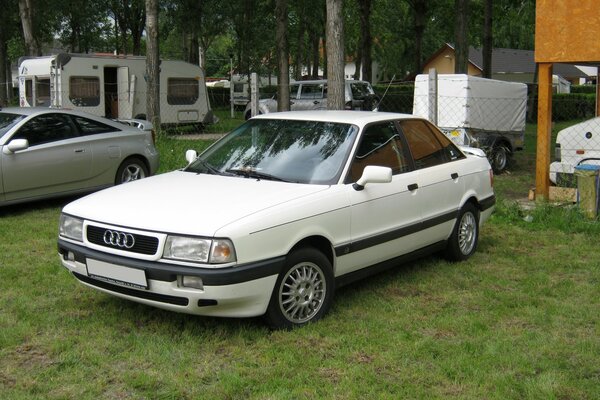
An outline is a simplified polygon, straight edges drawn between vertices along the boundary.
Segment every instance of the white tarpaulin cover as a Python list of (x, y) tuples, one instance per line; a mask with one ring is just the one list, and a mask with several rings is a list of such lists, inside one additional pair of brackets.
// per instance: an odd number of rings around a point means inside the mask
[[(505, 132), (521, 132), (525, 130), (527, 98), (527, 88), (526, 84), (487, 79), (460, 74), (439, 74), (438, 79), (438, 116), (437, 125), (443, 128), (467, 128), (490, 131)], [(428, 99), (429, 85), (429, 75), (417, 75), (415, 82), (413, 113), (418, 116), (429, 118), (429, 103)]]

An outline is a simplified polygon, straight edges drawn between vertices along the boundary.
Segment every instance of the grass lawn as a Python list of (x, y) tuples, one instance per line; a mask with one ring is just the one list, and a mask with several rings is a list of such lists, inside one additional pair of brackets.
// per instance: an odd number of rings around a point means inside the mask
[[(259, 319), (216, 319), (177, 314), (121, 300), (82, 286), (60, 264), (56, 249), (57, 223), (61, 208), (69, 199), (0, 208), (0, 399), (411, 399), (415, 398), (506, 399), (595, 399), (600, 391), (600, 254), (598, 250), (599, 223), (583, 219), (576, 208), (539, 205), (534, 211), (523, 211), (513, 204), (534, 184), (535, 152), (530, 146), (518, 155), (510, 173), (496, 177), (498, 204), (495, 214), (481, 232), (479, 251), (465, 263), (449, 263), (432, 256), (338, 290), (330, 315), (318, 323), (289, 332), (269, 331)], [(202, 149), (208, 142), (161, 137), (161, 172), (183, 166), (186, 148)], [(528, 130), (528, 143), (535, 143), (535, 130)]]

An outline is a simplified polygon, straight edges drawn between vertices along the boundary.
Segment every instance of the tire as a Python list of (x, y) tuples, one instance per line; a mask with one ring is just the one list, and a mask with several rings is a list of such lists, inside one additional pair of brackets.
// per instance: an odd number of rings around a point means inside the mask
[(276, 282), (265, 317), (268, 324), (274, 329), (290, 329), (302, 326), (318, 320), (324, 316), (330, 308), (334, 292), (334, 280), (332, 267), (330, 262), (324, 254), (313, 248), (302, 248), (289, 254), (285, 265)]
[(149, 172), (147, 167), (145, 163), (140, 159), (136, 157), (130, 157), (124, 161), (119, 167), (115, 179), (115, 185), (117, 185), (141, 179), (149, 176)]
[(510, 159), (510, 152), (506, 146), (502, 145), (498, 145), (493, 148), (491, 156), (491, 162), (494, 173), (499, 174), (505, 171), (509, 165)]
[(452, 232), (451, 236), (448, 241), (445, 256), (449, 261), (462, 261), (468, 259), (477, 249), (479, 233), (479, 210), (471, 203), (466, 203), (460, 211), (458, 218)]

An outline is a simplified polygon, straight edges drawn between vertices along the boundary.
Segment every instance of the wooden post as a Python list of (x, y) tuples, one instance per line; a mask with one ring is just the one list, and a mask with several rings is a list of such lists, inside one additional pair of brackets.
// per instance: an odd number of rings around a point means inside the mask
[(539, 67), (538, 106), (537, 146), (536, 159), (536, 196), (540, 196), (545, 199), (548, 199), (550, 182), (549, 178), (550, 162), (551, 131), (552, 125), (552, 63), (540, 63)]

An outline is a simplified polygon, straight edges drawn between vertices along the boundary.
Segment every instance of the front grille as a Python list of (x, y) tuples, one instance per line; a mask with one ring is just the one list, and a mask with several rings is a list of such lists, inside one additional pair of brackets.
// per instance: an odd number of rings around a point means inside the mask
[(110, 229), (89, 225), (87, 228), (87, 238), (89, 242), (97, 245), (129, 252), (147, 255), (154, 255), (157, 251), (159, 239), (155, 237), (137, 234), (132, 234), (135, 241), (134, 247), (128, 248), (121, 246), (115, 245), (105, 242), (104, 237), (106, 231), (117, 231), (114, 229)]
[(173, 296), (161, 294), (124, 287), (93, 279), (87, 276), (74, 272), (73, 273), (74, 276), (81, 281), (96, 287), (139, 298), (165, 303), (181, 306), (186, 306), (189, 304), (189, 300), (184, 297)]

